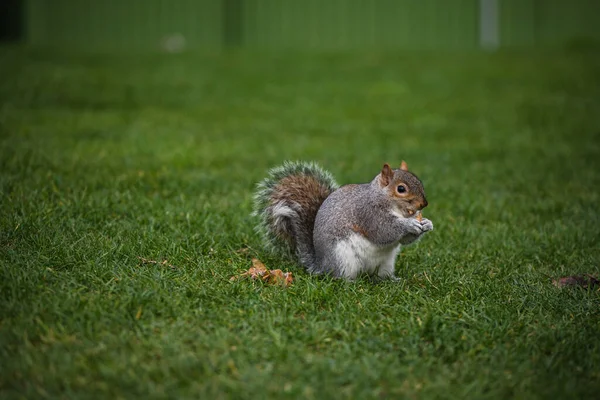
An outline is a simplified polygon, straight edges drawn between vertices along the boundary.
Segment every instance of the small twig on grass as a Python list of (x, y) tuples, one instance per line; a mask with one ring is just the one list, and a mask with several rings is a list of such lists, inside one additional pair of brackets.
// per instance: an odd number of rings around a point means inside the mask
[(153, 260), (146, 259), (138, 256), (138, 258), (141, 262), (143, 264), (152, 264), (166, 266), (173, 270), (177, 270), (177, 267), (173, 265), (169, 264), (167, 260), (164, 260), (161, 262)]

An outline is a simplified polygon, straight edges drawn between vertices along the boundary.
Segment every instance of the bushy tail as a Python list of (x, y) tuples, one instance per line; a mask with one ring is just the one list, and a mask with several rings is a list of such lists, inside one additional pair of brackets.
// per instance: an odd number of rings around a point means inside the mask
[(314, 268), (315, 254), (313, 243), (313, 230), (317, 212), (323, 202), (338, 186), (331, 174), (312, 162), (286, 162), (281, 166), (270, 170), (268, 176), (258, 184), (254, 199), (254, 206), (253, 215), (259, 217), (259, 222), (255, 229), (262, 237), (268, 248), (277, 252), (290, 256), (295, 254), (301, 264), (310, 271)]

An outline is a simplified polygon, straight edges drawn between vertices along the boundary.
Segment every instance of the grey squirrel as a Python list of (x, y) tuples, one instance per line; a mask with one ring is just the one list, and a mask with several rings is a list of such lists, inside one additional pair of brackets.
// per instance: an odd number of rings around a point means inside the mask
[(410, 172), (403, 160), (399, 169), (393, 169), (385, 163), (380, 173), (369, 183), (338, 186), (331, 174), (312, 162), (286, 162), (281, 166), (270, 170), (267, 178), (259, 183), (254, 198), (253, 215), (260, 219), (256, 229), (270, 249), (297, 258), (309, 273), (330, 275), (351, 280), (362, 274), (394, 279), (395, 260), (401, 246), (415, 242), (433, 228), (432, 221), (422, 218), (421, 210), (428, 205), (422, 183), (417, 176)]

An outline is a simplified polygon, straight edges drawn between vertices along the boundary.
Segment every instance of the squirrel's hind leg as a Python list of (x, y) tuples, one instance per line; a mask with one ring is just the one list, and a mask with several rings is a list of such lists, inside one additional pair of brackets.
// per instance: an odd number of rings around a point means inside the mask
[(377, 273), (379, 278), (383, 279), (400, 280), (394, 275), (395, 267), (395, 262), (398, 254), (400, 250), (400, 245), (391, 250), (390, 252), (379, 267)]
[(349, 280), (355, 280), (360, 274), (364, 272), (364, 267), (360, 253), (360, 249), (356, 245), (353, 240), (343, 240), (338, 242), (330, 253), (325, 258), (323, 266), (329, 270), (334, 276), (340, 277)]

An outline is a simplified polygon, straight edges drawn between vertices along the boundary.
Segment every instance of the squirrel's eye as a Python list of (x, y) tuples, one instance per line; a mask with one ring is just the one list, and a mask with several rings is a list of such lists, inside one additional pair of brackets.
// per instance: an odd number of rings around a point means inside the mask
[(398, 193), (405, 193), (406, 191), (406, 187), (403, 185), (399, 185), (397, 188)]

